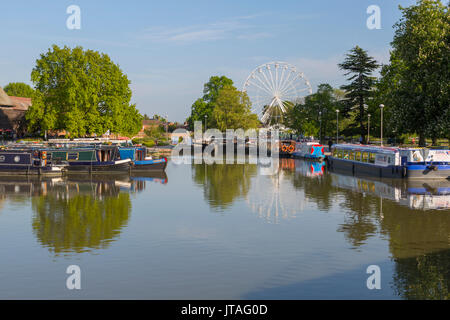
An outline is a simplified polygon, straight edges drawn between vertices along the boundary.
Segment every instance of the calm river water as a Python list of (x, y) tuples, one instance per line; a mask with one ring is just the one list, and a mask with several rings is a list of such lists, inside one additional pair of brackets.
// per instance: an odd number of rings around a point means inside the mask
[[(327, 171), (320, 164), (290, 159), (282, 159), (273, 169), (255, 164), (214, 165), (169, 163), (165, 174), (149, 175), (145, 177), (113, 176), (36, 179), (22, 178), (0, 178), (0, 299), (117, 299), (347, 299), (448, 299), (450, 284), (450, 182), (429, 183), (419, 182), (406, 184), (396, 181), (380, 181), (335, 174)], [(66, 285), (66, 268), (77, 264), (81, 270), (81, 290), (67, 290)], [(379, 265), (381, 277), (381, 289), (368, 290), (367, 284), (369, 265)]]

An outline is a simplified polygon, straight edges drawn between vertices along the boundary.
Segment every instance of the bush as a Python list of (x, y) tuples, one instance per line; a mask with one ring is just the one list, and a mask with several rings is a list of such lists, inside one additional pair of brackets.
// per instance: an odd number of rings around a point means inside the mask
[(149, 148), (154, 146), (155, 144), (154, 140), (147, 140), (142, 143), (142, 144), (147, 147), (149, 147)]

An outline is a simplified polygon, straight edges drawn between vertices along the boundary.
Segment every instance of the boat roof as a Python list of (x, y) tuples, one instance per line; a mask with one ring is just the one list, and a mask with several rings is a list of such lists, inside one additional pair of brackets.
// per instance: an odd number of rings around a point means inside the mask
[(399, 148), (388, 147), (374, 146), (358, 144), (336, 144), (331, 147), (334, 148), (343, 149), (347, 150), (358, 151), (362, 151), (378, 153), (385, 153), (390, 154), (397, 153), (399, 152)]

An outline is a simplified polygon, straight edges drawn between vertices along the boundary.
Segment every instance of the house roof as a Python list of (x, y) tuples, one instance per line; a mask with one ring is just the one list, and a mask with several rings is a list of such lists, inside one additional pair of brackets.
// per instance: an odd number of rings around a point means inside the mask
[(4, 90), (0, 87), (0, 106), (13, 106), (13, 103), (9, 96), (6, 94)]
[(32, 101), (31, 98), (17, 97), (13, 96), (9, 96), (10, 100), (12, 101), (13, 105), (16, 109), (22, 110), (26, 110), (32, 105)]

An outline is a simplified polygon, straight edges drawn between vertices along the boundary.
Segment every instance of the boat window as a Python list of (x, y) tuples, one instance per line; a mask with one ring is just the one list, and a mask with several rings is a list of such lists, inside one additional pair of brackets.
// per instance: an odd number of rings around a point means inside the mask
[(388, 155), (387, 160), (388, 164), (392, 163), (391, 162), (391, 157), (389, 156)]
[(357, 151), (356, 153), (355, 151), (355, 160), (357, 161), (361, 161), (361, 152)]
[(369, 153), (369, 163), (375, 163), (375, 153)]
[(78, 154), (78, 160), (84, 161), (88, 161), (95, 160), (95, 156), (94, 151), (80, 151)]
[(76, 153), (70, 152), (72, 153), (68, 153), (68, 158), (69, 162), (71, 160), (78, 160), (78, 153), (74, 152)]
[(67, 160), (67, 152), (63, 152), (55, 151), (56, 152), (52, 152), (53, 159), (56, 160)]
[(334, 148), (333, 150), (332, 148), (333, 153), (333, 157), (338, 157), (338, 149)]
[(355, 158), (355, 152), (354, 151), (350, 151), (349, 155), (349, 159), (352, 160), (356, 159)]
[(368, 162), (369, 155), (368, 152), (363, 152), (362, 155), (362, 162)]

